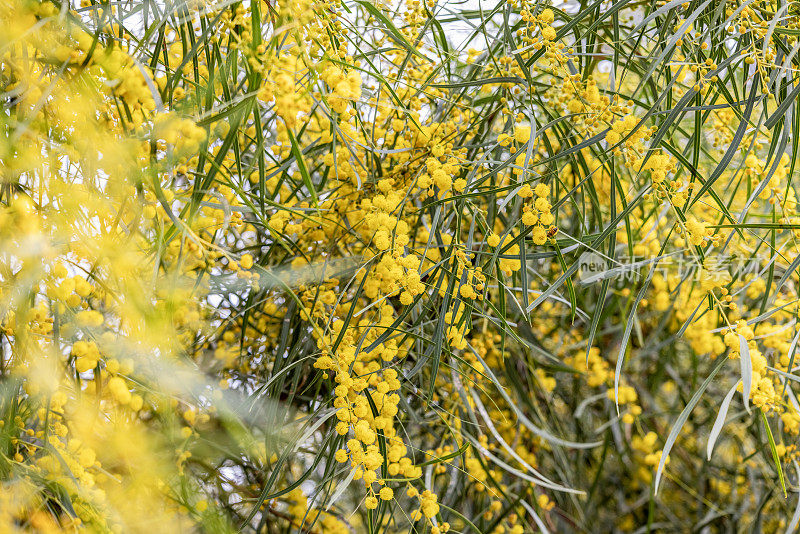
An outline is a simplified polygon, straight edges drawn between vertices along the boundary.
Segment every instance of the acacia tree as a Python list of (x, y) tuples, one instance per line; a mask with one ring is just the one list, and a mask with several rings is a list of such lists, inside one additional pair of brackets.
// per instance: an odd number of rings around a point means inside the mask
[(669, 1), (223, 0), (7, 0), (0, 8), (0, 60), (3, 95), (0, 149), (0, 531), (19, 531), (462, 532), (733, 531), (750, 524), (767, 531), (795, 531), (800, 520), (796, 370), (800, 222), (794, 180), (800, 134), (798, 10), (783, 0)]

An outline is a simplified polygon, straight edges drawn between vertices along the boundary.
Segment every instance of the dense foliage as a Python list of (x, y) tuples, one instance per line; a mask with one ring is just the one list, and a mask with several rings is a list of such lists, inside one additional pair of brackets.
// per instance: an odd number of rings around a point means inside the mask
[(800, 406), (797, 399), (800, 296), (800, 219), (794, 178), (800, 149), (800, 7), (784, 0), (673, 1), (527, 0), (5, 0), (0, 7), (0, 171), (0, 532), (401, 532), (438, 533), (795, 531), (800, 521)]

